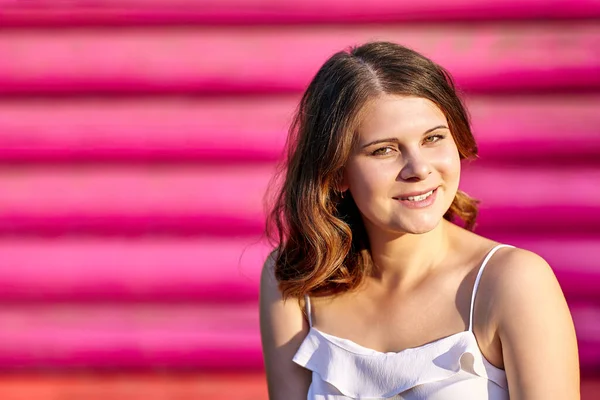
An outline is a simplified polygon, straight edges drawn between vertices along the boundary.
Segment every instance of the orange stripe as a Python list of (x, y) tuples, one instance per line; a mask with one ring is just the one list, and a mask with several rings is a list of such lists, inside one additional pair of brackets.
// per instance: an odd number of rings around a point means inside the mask
[[(55, 400), (59, 399), (114, 400), (170, 400), (174, 399), (183, 400), (205, 398), (213, 400), (222, 400), (235, 398), (237, 400), (268, 400), (264, 373), (254, 373), (198, 374), (199, 373), (177, 374), (170, 374), (112, 374), (106, 375), (78, 374), (54, 376), (46, 375), (0, 375), (0, 397), (4, 400)], [(591, 400), (600, 398), (600, 374), (582, 380), (581, 388), (582, 400)]]

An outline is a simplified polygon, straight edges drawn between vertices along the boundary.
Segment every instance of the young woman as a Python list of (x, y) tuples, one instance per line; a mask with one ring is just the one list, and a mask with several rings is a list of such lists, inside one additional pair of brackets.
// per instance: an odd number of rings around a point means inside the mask
[(283, 181), (272, 208), (266, 232), (276, 240), (276, 249), (266, 261), (262, 273), (260, 299), (260, 324), (270, 400), (319, 399), (509, 399), (579, 399), (578, 357), (575, 332), (567, 304), (551, 268), (541, 257), (531, 252), (495, 242), (472, 232), (477, 212), (476, 201), (458, 189), (462, 161), (478, 154), (466, 111), (447, 72), (424, 56), (394, 43), (376, 42), (333, 55), (316, 74), (302, 99), (290, 132)]

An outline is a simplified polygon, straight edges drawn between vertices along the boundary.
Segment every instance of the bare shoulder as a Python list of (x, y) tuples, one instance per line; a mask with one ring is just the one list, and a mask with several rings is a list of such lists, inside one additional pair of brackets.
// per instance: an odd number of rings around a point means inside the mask
[(310, 372), (296, 364), (292, 360), (302, 341), (308, 332), (308, 327), (297, 299), (288, 299), (284, 301), (278, 287), (278, 283), (275, 277), (275, 258), (272, 252), (264, 263), (261, 274), (259, 303), (260, 329), (263, 354), (265, 365), (269, 395), (269, 399), (305, 399), (310, 385)]
[(538, 282), (543, 285), (545, 284), (558, 285), (557, 281), (551, 267), (546, 260), (537, 254), (528, 250), (515, 247), (505, 247), (497, 250), (495, 254), (491, 257), (486, 268), (486, 273), (488, 276), (493, 275), (494, 286), (497, 291), (509, 290), (509, 294), (518, 289), (524, 284), (533, 282)]
[(275, 276), (275, 268), (276, 254), (273, 250), (267, 257), (264, 263), (261, 271), (260, 288), (260, 292), (261, 298), (266, 297), (264, 296), (270, 297), (279, 295), (278, 283)]
[[(282, 308), (282, 315), (277, 316), (284, 319), (286, 323), (290, 323), (295, 326), (302, 327), (305, 331), (306, 326), (303, 322), (304, 316), (302, 309), (304, 303), (303, 299), (297, 299), (291, 298), (284, 301), (283, 297), (279, 289), (279, 283), (276, 278), (275, 273), (276, 252), (271, 252), (265, 261), (262, 268), (260, 282), (260, 300), (261, 312), (271, 312), (270, 307), (278, 307)], [(264, 313), (260, 315), (269, 315)]]
[(496, 253), (490, 259), (486, 268), (486, 290), (495, 303), (494, 312), (497, 316), (508, 315), (515, 317), (515, 307), (535, 302), (539, 307), (538, 312), (542, 312), (547, 309), (548, 301), (565, 303), (565, 299), (557, 279), (551, 267), (545, 259), (533, 252), (524, 249), (507, 247), (498, 249)]
[(524, 249), (508, 247), (499, 249), (490, 259), (486, 268), (484, 282), (481, 286), (492, 304), (490, 319), (495, 322), (499, 333), (505, 333), (514, 327), (526, 328), (535, 323), (536, 319), (544, 319), (546, 323), (562, 323), (566, 325), (571, 325), (570, 315), (565, 298), (559, 283), (551, 267), (545, 259), (533, 252)]
[(290, 340), (292, 335), (305, 336), (308, 332), (308, 327), (301, 308), (301, 302), (294, 298), (289, 298), (284, 300), (279, 288), (279, 284), (275, 276), (275, 257), (272, 252), (264, 263), (261, 274), (259, 303), (260, 320), (261, 330), (268, 335), (272, 335), (272, 344), (279, 346)]
[(486, 292), (493, 303), (490, 318), (496, 325), (497, 334), (501, 342), (503, 359), (512, 398), (558, 398), (579, 399), (579, 365), (577, 345), (574, 327), (568, 306), (558, 281), (551, 267), (546, 260), (533, 252), (517, 248), (501, 248), (489, 261), (486, 271)]

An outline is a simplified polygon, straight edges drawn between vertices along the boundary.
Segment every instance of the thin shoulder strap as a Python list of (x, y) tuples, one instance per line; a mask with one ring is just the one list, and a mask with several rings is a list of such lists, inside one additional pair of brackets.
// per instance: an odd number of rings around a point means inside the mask
[(304, 297), (305, 301), (305, 306), (308, 319), (309, 323), (309, 325), (312, 329), (312, 314), (311, 307), (310, 298), (307, 293)]
[(470, 309), (469, 326), (469, 331), (472, 331), (473, 325), (473, 316), (475, 300), (478, 287), (485, 267), (490, 259), (494, 254), (497, 250), (503, 247), (515, 247), (511, 245), (499, 244), (490, 250), (484, 259), (481, 265), (477, 275), (472, 293)]

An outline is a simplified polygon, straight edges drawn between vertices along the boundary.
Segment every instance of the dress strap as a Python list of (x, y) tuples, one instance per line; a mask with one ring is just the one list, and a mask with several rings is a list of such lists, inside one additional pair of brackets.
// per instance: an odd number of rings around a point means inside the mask
[(306, 312), (309, 324), (309, 325), (312, 329), (312, 315), (310, 297), (306, 293), (304, 297), (305, 301), (305, 304)]
[(504, 244), (499, 244), (490, 250), (484, 259), (481, 265), (477, 275), (472, 293), (471, 303), (470, 308), (469, 327), (469, 331), (472, 331), (473, 325), (473, 317), (475, 300), (478, 287), (484, 270), (489, 260), (497, 250), (503, 247), (513, 247), (515, 246)]

